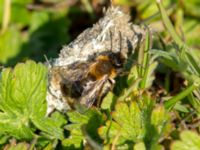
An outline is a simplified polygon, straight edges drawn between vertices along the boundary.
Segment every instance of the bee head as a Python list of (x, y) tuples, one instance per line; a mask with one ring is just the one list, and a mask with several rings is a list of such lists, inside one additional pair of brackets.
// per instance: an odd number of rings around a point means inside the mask
[(113, 66), (117, 68), (122, 68), (125, 61), (125, 59), (120, 52), (116, 53), (109, 54), (111, 55), (109, 56)]

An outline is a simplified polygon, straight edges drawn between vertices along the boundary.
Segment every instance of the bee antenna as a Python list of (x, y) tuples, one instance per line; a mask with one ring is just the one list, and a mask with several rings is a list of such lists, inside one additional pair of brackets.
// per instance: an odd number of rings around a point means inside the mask
[(119, 33), (119, 41), (120, 39), (119, 44), (119, 50), (121, 53), (122, 45), (122, 35), (120, 30)]
[(44, 57), (46, 61), (49, 68), (53, 67), (52, 66), (46, 55), (44, 55)]
[(113, 6), (113, 0), (110, 0), (110, 5)]
[(112, 33), (110, 29), (110, 33), (109, 31), (110, 35), (111, 46), (110, 50), (111, 49), (112, 52), (113, 46), (112, 40), (113, 42), (112, 37)]

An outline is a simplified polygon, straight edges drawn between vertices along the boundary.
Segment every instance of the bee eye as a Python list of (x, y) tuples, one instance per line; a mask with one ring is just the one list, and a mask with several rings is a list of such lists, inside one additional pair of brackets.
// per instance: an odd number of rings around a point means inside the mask
[(114, 60), (113, 64), (114, 64), (115, 67), (122, 67), (122, 62), (119, 60)]
[(116, 54), (111, 55), (111, 59), (112, 63), (115, 67), (122, 67), (123, 66), (123, 62), (124, 60), (121, 55), (121, 54), (118, 53)]

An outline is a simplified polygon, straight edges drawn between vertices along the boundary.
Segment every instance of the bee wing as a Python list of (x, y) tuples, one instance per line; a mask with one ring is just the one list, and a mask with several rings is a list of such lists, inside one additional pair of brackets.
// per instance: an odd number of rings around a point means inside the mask
[(85, 63), (78, 63), (76, 64), (75, 64), (71, 66), (65, 68), (60, 72), (63, 78), (72, 82), (74, 81), (81, 80), (86, 77), (88, 72), (89, 64)]
[(79, 102), (81, 103), (79, 104), (82, 104), (88, 107), (90, 107), (95, 101), (96, 100), (97, 100), (100, 94), (105, 83), (108, 79), (108, 76), (106, 75), (101, 79), (93, 82), (89, 82), (84, 89), (84, 90), (82, 94)]

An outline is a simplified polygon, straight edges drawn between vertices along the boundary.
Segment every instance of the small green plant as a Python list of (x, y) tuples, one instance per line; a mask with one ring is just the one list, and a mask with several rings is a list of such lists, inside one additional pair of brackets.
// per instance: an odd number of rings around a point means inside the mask
[(181, 131), (180, 138), (182, 140), (175, 141), (172, 145), (171, 149), (174, 150), (185, 150), (192, 149), (196, 150), (200, 149), (200, 143), (199, 145), (200, 137), (200, 136), (195, 133), (196, 132), (188, 131), (183, 131), (182, 133)]
[[(176, 96), (173, 97), (167, 101), (166, 100), (165, 107), (168, 109), (172, 108), (177, 102), (190, 94), (194, 91), (194, 93), (198, 98), (200, 94), (199, 87), (200, 89), (200, 66), (197, 59), (196, 61), (192, 54), (192, 49), (191, 49), (184, 43), (176, 32), (171, 23), (163, 6), (161, 2), (157, 2), (158, 6), (160, 10), (164, 25), (169, 32), (174, 41), (177, 45), (179, 47), (172, 47), (172, 48), (169, 52), (157, 51), (153, 52), (157, 55), (164, 57), (164, 58), (163, 62), (167, 65), (169, 66), (176, 71), (181, 72), (185, 78), (189, 83), (188, 84), (188, 88), (187, 88), (181, 93)], [(191, 103), (193, 104), (195, 108), (200, 107), (199, 103), (197, 102), (195, 103)], [(194, 99), (193, 102), (195, 101)]]
[(8, 68), (3, 70), (1, 74), (0, 85), (0, 111), (1, 109), (0, 118), (0, 122), (1, 140), (6, 136), (13, 137), (19, 140), (26, 140), (30, 141), (35, 138), (37, 139), (42, 136), (47, 139), (51, 140), (56, 139), (64, 139), (63, 130), (61, 127), (64, 124), (66, 124), (66, 121), (62, 115), (57, 112), (50, 117), (46, 117), (46, 98), (45, 100), (46, 95), (47, 77), (47, 70), (45, 66), (41, 64), (37, 64), (32, 61), (28, 61), (24, 64), (19, 64), (13, 69)]
[(144, 93), (138, 97), (135, 97), (131, 95), (126, 99), (132, 99), (131, 101), (127, 101), (119, 102), (115, 105), (115, 110), (111, 114), (110, 119), (106, 122), (104, 126), (100, 127), (98, 131), (100, 135), (104, 141), (105, 146), (109, 149), (132, 149), (134, 144), (142, 142), (145, 143), (145, 147), (147, 147), (152, 150), (160, 147), (159, 140), (162, 136), (166, 135), (170, 126), (169, 122), (170, 118), (163, 106), (159, 105), (155, 106), (155, 101), (151, 99), (148, 95)]

